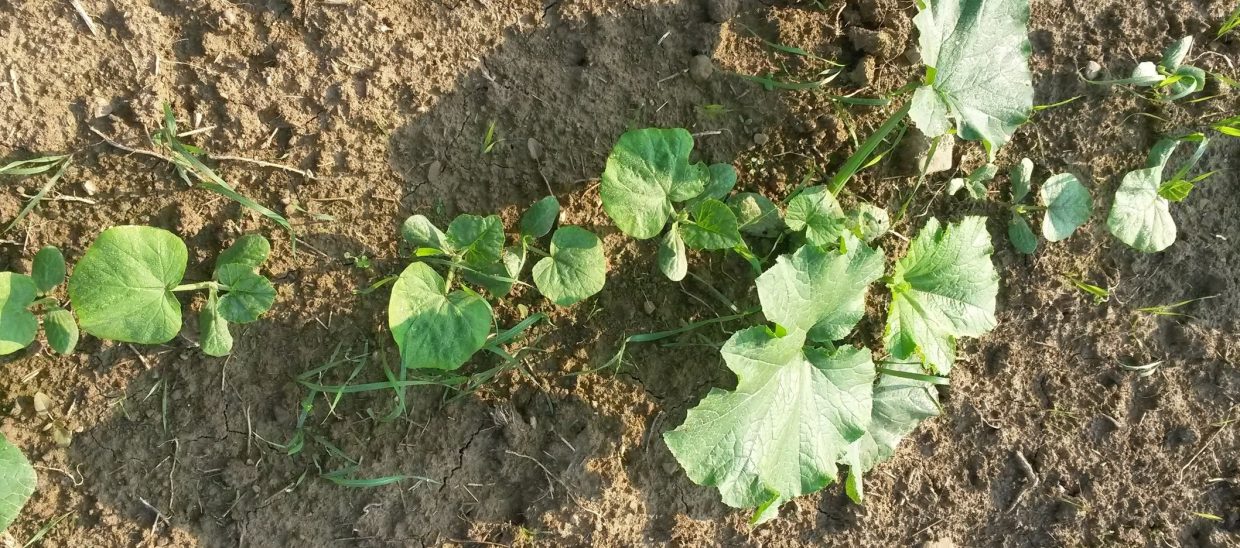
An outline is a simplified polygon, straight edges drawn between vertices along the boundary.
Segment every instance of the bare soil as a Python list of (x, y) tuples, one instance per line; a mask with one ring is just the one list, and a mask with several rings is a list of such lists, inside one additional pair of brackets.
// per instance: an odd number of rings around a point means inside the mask
[[(1003, 545), (1240, 546), (1240, 262), (1239, 140), (1218, 139), (1204, 163), (1219, 173), (1174, 210), (1181, 239), (1164, 254), (1140, 255), (1108, 236), (1102, 221), (1122, 173), (1138, 167), (1159, 134), (1197, 130), (1240, 108), (1237, 92), (1211, 87), (1208, 101), (1170, 105), (1080, 80), (1077, 72), (1093, 59), (1118, 76), (1186, 33), (1200, 38), (1191, 63), (1237, 78), (1240, 37), (1208, 40), (1235, 3), (1222, 0), (1033, 0), (1031, 30), (1037, 104), (1081, 99), (1037, 114), (999, 156), (1004, 167), (1027, 155), (1040, 167), (1036, 178), (1068, 170), (1089, 183), (1098, 205), (1093, 222), (1069, 240), (1021, 257), (1006, 242), (1005, 179), (983, 204), (943, 195), (949, 172), (933, 175), (896, 232), (910, 236), (929, 218), (989, 213), (1002, 280), (999, 329), (979, 340), (964, 340), (942, 416), (926, 423), (868, 479), (868, 504), (853, 506), (837, 485), (786, 506), (781, 520), (759, 527), (686, 478), (660, 439), (710, 387), (734, 384), (714, 349), (727, 335), (717, 328), (673, 339), (673, 346), (633, 346), (620, 373), (575, 374), (606, 364), (626, 334), (662, 330), (723, 313), (703, 282), (670, 283), (655, 269), (653, 242), (633, 242), (612, 228), (598, 202), (597, 179), (613, 141), (628, 127), (681, 126), (697, 133), (701, 157), (738, 166), (742, 188), (781, 198), (794, 184), (830, 173), (892, 109), (837, 105), (816, 92), (766, 91), (738, 74), (809, 78), (827, 66), (774, 51), (759, 39), (795, 46), (847, 65), (829, 93), (885, 94), (919, 76), (905, 53), (915, 42), (912, 1), (763, 2), (745, 0), (577, 1), (390, 0), (372, 1), (80, 0), (99, 33), (95, 37), (68, 1), (0, 0), (0, 161), (71, 151), (76, 160), (52, 195), (86, 197), (93, 202), (49, 200), (0, 242), (0, 270), (23, 270), (38, 247), (59, 244), (73, 263), (100, 230), (115, 224), (149, 224), (175, 231), (191, 244), (190, 278), (206, 278), (215, 255), (241, 233), (258, 230), (277, 242), (269, 272), (280, 294), (272, 313), (239, 331), (233, 356), (214, 360), (198, 352), (192, 313), (183, 336), (159, 348), (84, 339), (75, 357), (58, 357), (39, 345), (0, 361), (0, 429), (39, 466), (39, 490), (9, 534), (22, 543), (57, 516), (68, 516), (43, 537), (46, 546), (590, 545), (785, 546)], [(351, 358), (322, 379), (330, 383), (383, 380), (383, 363), (398, 363), (385, 318), (386, 290), (355, 296), (354, 291), (403, 268), (396, 228), (415, 211), (443, 223), (458, 213), (499, 212), (511, 224), (527, 204), (551, 191), (562, 199), (566, 218), (603, 234), (610, 265), (606, 290), (572, 309), (557, 309), (526, 291), (496, 310), (507, 325), (519, 319), (518, 304), (552, 317), (531, 333), (523, 366), (462, 397), (437, 386), (409, 389), (406, 413), (383, 421), (397, 402), (389, 391), (313, 401), (303, 451), (291, 457), (281, 447), (294, 436), (305, 391), (293, 377), (341, 356)], [(312, 171), (314, 178), (236, 161), (219, 161), (219, 173), (262, 203), (279, 204), (296, 222), (305, 244), (292, 254), (287, 235), (235, 204), (182, 183), (166, 164), (107, 145), (90, 129), (143, 148), (165, 101), (173, 104), (193, 142), (215, 153), (277, 162)], [(897, 207), (915, 180), (886, 162), (853, 181), (842, 199)], [(690, 268), (734, 300), (752, 302), (752, 279), (735, 259), (703, 254)], [(348, 465), (341, 452), (359, 464), (352, 477), (417, 476), (377, 488), (340, 486), (319, 476)], [(42, 180), (0, 181), (0, 219), (7, 224)], [(876, 294), (859, 340), (877, 350), (884, 296)], [(1136, 309), (1207, 296), (1177, 317), (1153, 317)], [(1067, 282), (1065, 273), (1113, 290), (1101, 304)], [(955, 169), (965, 172), (983, 161), (980, 147), (957, 145)], [(31, 399), (40, 391), (54, 402), (49, 417), (35, 414)], [(492, 151), (481, 153), (483, 137), (492, 122), (498, 138)], [(689, 71), (698, 54), (711, 57), (713, 72)], [(1162, 362), (1148, 377), (1120, 367)], [(73, 433), (68, 448), (54, 443), (55, 427)], [(467, 371), (487, 371), (498, 363), (481, 357)], [(889, 235), (882, 245), (898, 252), (902, 239)]]

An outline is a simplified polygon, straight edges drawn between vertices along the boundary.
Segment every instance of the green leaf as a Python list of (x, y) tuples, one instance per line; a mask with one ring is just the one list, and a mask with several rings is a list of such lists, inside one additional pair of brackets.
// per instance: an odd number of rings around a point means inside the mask
[(1042, 224), (1043, 235), (1050, 243), (1067, 239), (1075, 230), (1086, 222), (1092, 213), (1092, 200), (1088, 190), (1073, 174), (1057, 174), (1044, 182), (1040, 190), (1040, 198), (1046, 208)]
[(233, 338), (229, 329), (228, 323), (220, 313), (220, 302), (217, 297), (217, 292), (213, 289), (209, 295), (208, 301), (199, 314), (200, 343), (202, 351), (208, 356), (221, 357), (230, 355), (233, 345)]
[(560, 211), (560, 204), (555, 196), (547, 196), (534, 203), (521, 218), (519, 225), (519, 230), (522, 235), (534, 238), (540, 238), (549, 233), (559, 219)]
[(178, 286), (184, 274), (187, 262), (187, 249), (181, 239), (167, 230), (143, 226), (117, 226), (105, 230), (87, 250), (76, 266), (68, 284), (69, 296), (83, 331), (103, 339), (143, 344), (162, 344), (174, 338), (181, 328), (181, 306), (171, 290)]
[(533, 278), (540, 292), (551, 301), (560, 306), (569, 306), (596, 294), (604, 287), (606, 275), (606, 261), (600, 241), (592, 232), (576, 226), (565, 226), (558, 229), (553, 236), (550, 249), (550, 257), (543, 258), (533, 267)]
[(1201, 91), (1205, 88), (1207, 77), (1206, 72), (1202, 69), (1196, 67), (1186, 66), (1182, 66), (1175, 71), (1171, 78), (1172, 82), (1167, 87), (1168, 94), (1167, 101), (1175, 101), (1197, 92)]
[(19, 449), (11, 443), (0, 433), (0, 531), (4, 531), (17, 517), (25, 504), (37, 487), (37, 477), (34, 469)]
[(495, 215), (484, 217), (468, 214), (463, 214), (454, 219), (449, 226), (446, 239), (447, 244), (453, 252), (459, 254), (466, 265), (478, 267), (492, 264), (499, 261), (505, 241), (505, 237), (501, 220)]
[(660, 242), (657, 258), (660, 270), (672, 281), (682, 281), (687, 274), (688, 262), (685, 245), (680, 233), (679, 224), (675, 222)]
[(790, 330), (808, 331), (809, 340), (820, 342), (832, 342), (845, 338), (865, 314), (865, 300), (869, 286), (883, 275), (885, 261), (881, 250), (876, 251), (850, 235), (844, 253), (815, 246), (803, 246), (791, 255), (780, 256), (774, 265), (759, 277), (756, 282), (761, 305), (767, 319)]
[(728, 249), (744, 244), (739, 231), (739, 225), (734, 212), (723, 202), (713, 199), (706, 199), (692, 208), (692, 220), (682, 224), (680, 230), (685, 244), (691, 248), (709, 250)]
[(1186, 36), (1172, 43), (1165, 49), (1159, 65), (1169, 72), (1174, 73), (1179, 69), (1194, 44), (1194, 40), (1192, 36)]
[(1027, 158), (1023, 158), (1020, 163), (1016, 165), (1011, 169), (1009, 177), (1012, 188), (1012, 200), (1013, 204), (1018, 204), (1024, 201), (1030, 192), (1032, 177), (1034, 166), (1033, 162)]
[(67, 355), (73, 352), (79, 339), (79, 330), (73, 314), (66, 310), (60, 308), (56, 308), (47, 312), (43, 317), (44, 330), (49, 344), (54, 351), (62, 355)]
[(477, 267), (482, 274), (469, 271), (463, 271), (463, 277), (469, 282), (483, 287), (496, 298), (507, 297), (524, 267), (526, 257), (524, 249), (517, 247), (505, 247), (502, 252), (500, 262)]
[(275, 300), (276, 292), (270, 281), (254, 272), (249, 265), (233, 263), (224, 265), (216, 270), (216, 280), (227, 287), (226, 291), (219, 299), (219, 315), (229, 322), (241, 324), (253, 322), (270, 309)]
[(779, 210), (771, 200), (761, 194), (746, 192), (732, 196), (728, 201), (729, 206), (733, 209), (738, 221), (739, 229), (743, 233), (761, 237), (776, 237), (785, 225)]
[(1132, 171), (1126, 174), (1116, 192), (1114, 201), (1107, 220), (1108, 229), (1119, 240), (1139, 251), (1151, 253), (1160, 251), (1170, 246), (1176, 240), (1177, 228), (1169, 210), (1169, 201), (1159, 194), (1164, 168), (1160, 166)]
[(1039, 244), (1037, 237), (1031, 229), (1028, 223), (1020, 213), (1014, 211), (1008, 225), (1008, 233), (1009, 239), (1017, 251), (1024, 254), (1031, 254), (1035, 253)]
[(66, 273), (66, 266), (64, 256), (58, 248), (52, 246), (48, 246), (39, 250), (33, 259), (32, 276), (40, 294), (45, 294), (49, 293), (65, 281)]
[(258, 234), (245, 234), (238, 238), (234, 244), (220, 253), (216, 261), (216, 267), (217, 271), (226, 265), (236, 264), (245, 266), (252, 270), (258, 269), (269, 257), (271, 250), (271, 244), (266, 238)]
[(421, 248), (437, 249), (449, 254), (455, 250), (447, 243), (447, 236), (441, 231), (425, 216), (419, 214), (408, 217), (401, 225), (401, 234), (404, 240), (416, 249)]
[(389, 306), (389, 326), (396, 342), (405, 368), (456, 370), (484, 345), (492, 327), (492, 314), (489, 305), (479, 296), (471, 292), (455, 291), (448, 293), (445, 280), (425, 263), (413, 263), (404, 270), (393, 286)]
[(814, 245), (821, 246), (835, 244), (847, 229), (847, 220), (834, 195), (824, 186), (810, 186), (789, 201), (785, 220), (789, 228), (794, 231), (805, 231), (807, 240)]
[(919, 14), (912, 20), (920, 33), (918, 46), (934, 80), (916, 91), (910, 116), (926, 135), (933, 138), (946, 133), (951, 126), (949, 118), (954, 119), (958, 135), (967, 140), (982, 141), (991, 159), (1019, 127), (1027, 121), (1033, 106), (1033, 87), (1028, 61), (1031, 50), (1027, 35), (1029, 11), (1028, 0), (922, 0), (918, 2)]
[[(860, 477), (862, 473), (870, 471), (878, 464), (889, 459), (902, 439), (909, 434), (924, 420), (940, 414), (936, 387), (927, 382), (909, 379), (884, 373), (874, 388), (871, 420), (864, 436), (854, 443), (850, 456), (855, 460), (850, 465), (850, 477), (855, 474)], [(892, 369), (919, 374), (920, 368), (908, 365), (893, 365)]]
[(1166, 199), (1171, 202), (1180, 202), (1186, 199), (1195, 188), (1195, 186), (1192, 182), (1183, 180), (1176, 180), (1163, 183), (1158, 190), (1158, 195)]
[(686, 417), (682, 425), (664, 435), (666, 443), (691, 480), (698, 484), (718, 487), (724, 503), (737, 508), (758, 508), (751, 521), (759, 524), (777, 516), (780, 505), (796, 497), (818, 491), (837, 479), (837, 463), (851, 443), (863, 437), (871, 416), (871, 397), (875, 370), (868, 350), (846, 347), (833, 351), (803, 347), (804, 332), (791, 332), (781, 338), (764, 327), (754, 327), (735, 333), (721, 350), (726, 364), (738, 377), (735, 391), (712, 390)]
[(38, 318), (26, 308), (35, 301), (38, 292), (36, 284), (31, 277), (11, 272), (0, 272), (0, 356), (11, 354), (24, 348), (34, 341), (38, 331)]
[(858, 238), (867, 243), (872, 242), (886, 234), (890, 229), (891, 225), (890, 216), (886, 210), (870, 203), (861, 203), (847, 214), (847, 226)]
[(949, 195), (955, 195), (960, 189), (965, 189), (972, 200), (979, 201), (985, 198), (987, 194), (986, 183), (993, 179), (996, 174), (998, 169), (996, 165), (990, 163), (977, 167), (965, 178), (955, 178), (950, 181), (947, 191)]
[(701, 194), (711, 180), (710, 171), (703, 163), (689, 164), (689, 157), (693, 147), (693, 138), (686, 129), (646, 129), (630, 131), (623, 134), (609, 155), (605, 170), (601, 177), (600, 192), (605, 211), (623, 232), (636, 239), (649, 239), (661, 233), (673, 211), (672, 203), (687, 200)]
[(990, 259), (992, 248), (984, 217), (965, 217), (961, 222), (943, 227), (932, 217), (912, 243), (906, 255), (897, 261), (889, 284), (892, 295), (884, 337), (886, 349), (897, 360), (916, 359), (932, 371), (944, 375), (949, 373), (955, 360), (956, 338), (964, 336), (979, 337), (997, 325), (994, 313), (998, 288), (998, 275)]
[(734, 167), (730, 164), (714, 164), (709, 166), (709, 182), (701, 194), (686, 202), (686, 205), (691, 207), (704, 200), (724, 200), (732, 191), (735, 187), (738, 176)]

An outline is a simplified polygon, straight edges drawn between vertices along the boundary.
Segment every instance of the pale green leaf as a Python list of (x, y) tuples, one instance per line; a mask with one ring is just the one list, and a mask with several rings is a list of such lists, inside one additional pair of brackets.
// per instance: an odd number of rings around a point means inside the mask
[(723, 202), (713, 199), (709, 199), (696, 204), (692, 209), (692, 220), (682, 224), (680, 229), (685, 245), (695, 249), (713, 250), (733, 248), (744, 243), (739, 232), (739, 224), (734, 212)]
[(623, 232), (636, 239), (648, 239), (660, 234), (673, 212), (673, 203), (690, 199), (702, 193), (711, 179), (709, 169), (702, 163), (690, 164), (689, 159), (693, 146), (693, 138), (686, 129), (646, 129), (629, 131), (622, 135), (608, 157), (605, 170), (601, 177), (600, 192), (605, 211)]
[(0, 272), (0, 356), (11, 354), (24, 348), (34, 341), (38, 331), (38, 318), (26, 308), (37, 298), (37, 287), (32, 277), (10, 272)]
[(1049, 242), (1056, 242), (1067, 238), (1079, 227), (1084, 224), (1092, 213), (1092, 199), (1088, 191), (1075, 175), (1065, 173), (1052, 176), (1041, 186), (1040, 195), (1042, 203), (1046, 208), (1042, 224), (1043, 235)]
[(928, 137), (943, 135), (950, 126), (948, 118), (954, 119), (958, 135), (966, 140), (983, 141), (991, 160), (1017, 129), (1026, 122), (1033, 106), (1032, 76), (1028, 64), (1031, 49), (1027, 35), (1029, 11), (1028, 0), (922, 0), (913, 21), (920, 33), (919, 46), (921, 55), (933, 75), (933, 81), (916, 92), (910, 116)]
[(933, 217), (913, 241), (906, 255), (897, 261), (889, 283), (892, 293), (884, 339), (887, 350), (895, 360), (917, 360), (936, 373), (947, 375), (955, 360), (956, 338), (964, 336), (980, 336), (997, 325), (994, 313), (998, 288), (998, 275), (991, 261), (992, 246), (984, 217), (966, 217), (961, 222), (943, 227)]
[(563, 226), (556, 231), (552, 238), (549, 257), (542, 258), (533, 268), (533, 278), (540, 292), (548, 299), (560, 306), (569, 306), (596, 294), (604, 287), (606, 275), (606, 261), (600, 240), (592, 232), (576, 226)]
[(547, 196), (534, 203), (521, 218), (519, 225), (520, 234), (539, 239), (549, 233), (559, 219), (560, 211), (560, 204), (555, 196)]
[(68, 284), (69, 296), (83, 331), (103, 339), (144, 344), (162, 344), (174, 338), (181, 328), (181, 306), (171, 290), (179, 285), (184, 274), (187, 262), (187, 249), (181, 239), (167, 230), (143, 226), (117, 226), (105, 230), (87, 250), (75, 267)]
[(987, 194), (986, 183), (993, 179), (997, 172), (997, 166), (993, 164), (989, 163), (976, 168), (964, 178), (955, 178), (950, 181), (947, 191), (949, 195), (953, 195), (962, 189), (965, 189), (972, 200), (977, 201), (984, 199)]
[(812, 186), (806, 188), (789, 201), (785, 222), (792, 231), (805, 231), (807, 241), (814, 245), (822, 246), (837, 243), (839, 239), (847, 230), (847, 219), (834, 195), (824, 186)]
[(660, 270), (672, 281), (682, 281), (687, 274), (688, 262), (685, 245), (681, 236), (678, 223), (674, 223), (660, 242), (657, 258)]
[(79, 339), (79, 330), (73, 314), (66, 310), (59, 308), (54, 308), (46, 313), (43, 317), (43, 322), (45, 334), (50, 347), (56, 352), (63, 355), (71, 354), (75, 349)]
[(489, 305), (478, 295), (463, 291), (447, 292), (445, 280), (429, 266), (422, 263), (413, 263), (404, 270), (393, 286), (389, 306), (389, 325), (401, 355), (403, 367), (414, 369), (456, 370), (484, 345), (492, 327), (492, 314)]
[(496, 214), (485, 217), (468, 214), (463, 214), (454, 219), (449, 226), (446, 238), (446, 242), (452, 252), (459, 254), (465, 264), (475, 268), (495, 263), (500, 260), (505, 240), (502, 222)]
[(419, 214), (408, 217), (401, 225), (401, 234), (404, 240), (416, 249), (423, 248), (436, 249), (450, 254), (453, 250), (447, 242), (447, 236), (441, 231), (425, 216)]
[(881, 250), (876, 251), (850, 235), (846, 253), (814, 246), (802, 246), (793, 254), (780, 256), (774, 265), (755, 281), (765, 318), (790, 330), (808, 331), (809, 339), (818, 342), (832, 342), (845, 338), (865, 314), (865, 300), (869, 286), (883, 275), (885, 263)]
[[(877, 464), (889, 459), (902, 439), (909, 434), (924, 420), (940, 414), (936, 387), (927, 382), (884, 374), (874, 388), (872, 415), (865, 435), (854, 444), (851, 455), (855, 460), (850, 465), (850, 475), (871, 471)], [(896, 364), (890, 367), (896, 370), (920, 374), (920, 367)]]
[(209, 296), (208, 301), (199, 314), (200, 345), (204, 354), (215, 357), (223, 357), (231, 353), (234, 341), (227, 322), (220, 313), (217, 293), (213, 289)]
[(1193, 47), (1194, 41), (1193, 36), (1186, 36), (1169, 45), (1164, 51), (1163, 56), (1159, 64), (1169, 72), (1174, 73), (1180, 68), (1184, 60)]
[(66, 273), (66, 266), (64, 256), (58, 248), (51, 246), (46, 246), (39, 250), (34, 257), (31, 276), (41, 294), (49, 293), (65, 281)]
[(891, 225), (890, 216), (886, 210), (870, 203), (862, 203), (847, 213), (848, 227), (856, 236), (866, 243), (870, 243), (886, 234), (890, 229)]
[(228, 288), (220, 298), (218, 307), (220, 316), (229, 322), (241, 324), (253, 322), (270, 309), (275, 300), (276, 292), (269, 280), (253, 271), (252, 267), (245, 264), (233, 263), (221, 266), (216, 272), (216, 280)]
[(736, 215), (740, 231), (746, 234), (762, 237), (776, 237), (785, 226), (779, 210), (771, 200), (760, 194), (749, 192), (735, 194), (728, 200), (728, 204)]
[(709, 166), (709, 181), (702, 193), (686, 202), (686, 205), (691, 207), (704, 200), (718, 200), (723, 201), (735, 187), (738, 176), (733, 166), (729, 164), (714, 164)]
[(1008, 225), (1008, 233), (1009, 239), (1017, 251), (1024, 254), (1031, 254), (1035, 253), (1039, 244), (1037, 237), (1033, 232), (1025, 218), (1014, 211)]
[(217, 270), (225, 265), (234, 264), (244, 265), (252, 270), (258, 269), (269, 257), (271, 250), (271, 244), (266, 238), (258, 234), (245, 234), (240, 237), (228, 248), (221, 252), (216, 261)]
[(484, 287), (493, 297), (502, 298), (508, 295), (519, 277), (524, 266), (526, 257), (523, 247), (505, 247), (501, 254), (501, 261), (477, 267), (478, 272), (467, 270), (462, 271), (464, 278), (470, 283)]
[(1011, 169), (1009, 177), (1011, 185), (1012, 201), (1014, 205), (1023, 202), (1030, 192), (1034, 165), (1032, 161), (1028, 158), (1023, 158), (1020, 163), (1016, 165)]
[(19, 449), (8, 441), (3, 434), (0, 434), (0, 532), (4, 531), (18, 516), (23, 507), (37, 487), (37, 477), (34, 469)]
[(781, 338), (764, 327), (754, 327), (735, 333), (722, 348), (723, 359), (738, 378), (735, 391), (712, 390), (697, 406), (689, 411), (682, 425), (664, 435), (666, 443), (691, 480), (698, 484), (718, 487), (724, 503), (737, 508), (758, 508), (751, 521), (760, 523), (776, 517), (780, 505), (796, 497), (818, 491), (837, 479), (837, 462), (852, 443), (863, 436), (871, 415), (871, 399), (875, 370), (868, 350), (847, 347), (832, 351), (804, 347), (804, 332), (791, 332)]
[(1177, 235), (1176, 225), (1170, 213), (1169, 202), (1157, 192), (1162, 184), (1163, 166), (1132, 171), (1125, 175), (1118, 190), (1108, 217), (1107, 225), (1110, 232), (1121, 241), (1139, 251), (1150, 253), (1161, 251), (1174, 243)]

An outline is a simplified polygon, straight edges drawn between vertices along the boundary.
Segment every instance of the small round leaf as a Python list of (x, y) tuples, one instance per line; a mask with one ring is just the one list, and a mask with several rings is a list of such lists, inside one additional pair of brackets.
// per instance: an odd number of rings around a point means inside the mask
[(605, 284), (606, 262), (600, 240), (590, 231), (574, 226), (565, 226), (558, 229), (553, 236), (550, 249), (550, 257), (544, 258), (534, 265), (533, 274), (534, 280), (540, 292), (550, 300), (560, 306), (570, 306), (599, 292)]
[(35, 256), (33, 261), (32, 276), (40, 294), (47, 294), (65, 281), (66, 273), (66, 266), (64, 256), (58, 248), (52, 246), (48, 246), (41, 249)]
[(547, 196), (534, 203), (521, 218), (519, 226), (520, 234), (539, 239), (549, 233), (559, 219), (560, 211), (560, 205), (555, 196)]
[(52, 349), (59, 354), (67, 355), (73, 352), (79, 339), (79, 330), (73, 314), (66, 310), (58, 308), (50, 311), (42, 317), (47, 340)]

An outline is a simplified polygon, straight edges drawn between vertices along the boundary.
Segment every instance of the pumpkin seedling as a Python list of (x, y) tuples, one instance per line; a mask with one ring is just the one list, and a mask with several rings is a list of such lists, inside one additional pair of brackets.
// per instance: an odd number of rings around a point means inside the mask
[(1034, 213), (1042, 212), (1042, 235), (1048, 242), (1056, 242), (1066, 239), (1088, 220), (1093, 210), (1092, 199), (1088, 190), (1075, 175), (1065, 173), (1053, 175), (1042, 184), (1038, 194), (1040, 205), (1029, 205), (1024, 203), (1030, 192), (1034, 163), (1026, 158), (1012, 168), (1009, 178), (1012, 186), (1011, 218), (1008, 227), (1008, 237), (1019, 253), (1034, 254), (1038, 245), (1038, 239), (1031, 230), (1029, 220)]
[(1151, 88), (1164, 100), (1173, 102), (1205, 89), (1207, 74), (1203, 69), (1183, 64), (1194, 43), (1193, 37), (1188, 36), (1174, 42), (1165, 49), (1162, 58), (1157, 64), (1148, 61), (1139, 63), (1134, 69), (1130, 77), (1122, 79), (1096, 81), (1091, 83), (1109, 85), (1128, 85)]
[(57, 248), (48, 246), (42, 249), (35, 255), (30, 276), (9, 272), (0, 272), (0, 355), (7, 355), (21, 350), (33, 342), (37, 336), (40, 315), (48, 345), (57, 353), (69, 354), (75, 349), (79, 336), (78, 327), (72, 313), (64, 309), (58, 299), (52, 295), (55, 289), (64, 283), (66, 272), (65, 259)]
[[(559, 202), (551, 195), (537, 202), (522, 216), (515, 245), (506, 245), (506, 236), (500, 217), (463, 214), (452, 220), (445, 234), (423, 215), (414, 215), (404, 222), (401, 229), (403, 238), (414, 247), (414, 256), (421, 259), (409, 265), (394, 283), (389, 303), (389, 324), (401, 354), (404, 367), (449, 370), (457, 369), (494, 338), (491, 306), (483, 296), (466, 284), (455, 290), (458, 275), (467, 283), (485, 289), (495, 300), (506, 297), (519, 280), (530, 253), (542, 257), (533, 267), (532, 277), (539, 292), (557, 305), (570, 306), (599, 292), (605, 284), (606, 263), (600, 239), (590, 231), (574, 226), (560, 226), (552, 235), (548, 251), (537, 247), (538, 240), (551, 233), (559, 218)], [(433, 268), (432, 264), (447, 267), (446, 279)]]
[[(1145, 168), (1126, 173), (1117, 191), (1107, 222), (1108, 229), (1118, 239), (1136, 250), (1147, 253), (1162, 251), (1174, 243), (1177, 236), (1176, 224), (1170, 213), (1170, 204), (1187, 198), (1196, 185), (1213, 175), (1211, 171), (1188, 179), (1189, 173), (1202, 158), (1210, 139), (1200, 132), (1178, 138), (1163, 138), (1152, 149)], [(1165, 178), (1165, 171), (1170, 158), (1179, 145), (1185, 142), (1196, 143), (1197, 147), (1186, 162), (1169, 178)]]
[(202, 350), (210, 356), (225, 356), (231, 351), (233, 340), (228, 328), (229, 323), (247, 323), (255, 321), (273, 305), (276, 294), (271, 282), (257, 272), (270, 253), (270, 243), (260, 235), (245, 235), (218, 256), (211, 280), (194, 283), (183, 283), (187, 260), (187, 248), (179, 237), (163, 229), (144, 226), (117, 226), (105, 229), (86, 251), (69, 280), (69, 295), (83, 331), (104, 339), (144, 344), (162, 344), (173, 339), (182, 328), (181, 305), (175, 293), (206, 289), (209, 297), (199, 316)]

